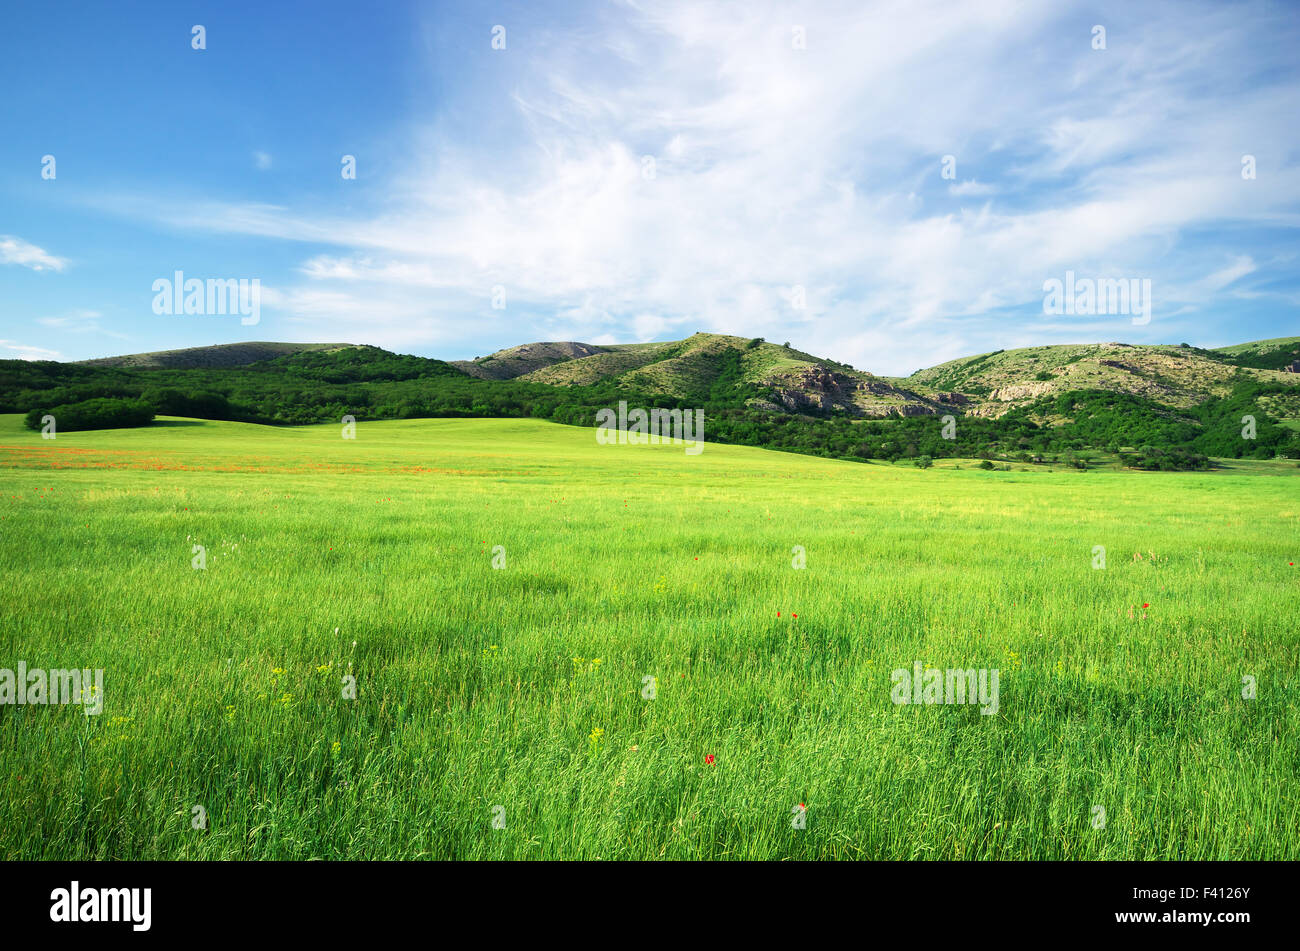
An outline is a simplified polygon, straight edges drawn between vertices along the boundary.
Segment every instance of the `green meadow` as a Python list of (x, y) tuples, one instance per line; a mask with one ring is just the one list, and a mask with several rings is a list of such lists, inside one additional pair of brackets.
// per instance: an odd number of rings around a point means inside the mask
[[(947, 459), (932, 469), (844, 462), (712, 443), (697, 457), (676, 446), (598, 446), (592, 431), (531, 420), (423, 420), (359, 423), (352, 441), (335, 425), (283, 428), (171, 419), (136, 430), (67, 433), (49, 441), (0, 416), (0, 668), (103, 668), (103, 712), (88, 717), (78, 705), (0, 705), (0, 857), (7, 859), (1300, 859), (1300, 470), (1292, 463), (1235, 463), (1211, 474), (1024, 468), (990, 472)], [(969, 704), (894, 704), (891, 671), (916, 665), (999, 671), (997, 713)]]

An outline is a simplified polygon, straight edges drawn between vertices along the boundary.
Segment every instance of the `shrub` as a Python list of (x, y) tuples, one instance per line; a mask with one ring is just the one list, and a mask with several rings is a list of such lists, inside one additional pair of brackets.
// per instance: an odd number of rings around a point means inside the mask
[(1167, 471), (1201, 470), (1210, 468), (1210, 461), (1205, 455), (1182, 449), (1164, 449), (1144, 445), (1135, 456), (1129, 458), (1124, 462), (1127, 467), (1146, 470)]
[(231, 409), (225, 396), (208, 391), (202, 391), (195, 393), (186, 393), (174, 388), (149, 388), (142, 395), (142, 399), (152, 406), (156, 414), (209, 419), (232, 419)]
[(64, 432), (135, 427), (148, 425), (153, 420), (154, 410), (146, 401), (114, 398), (97, 398), (80, 402), (60, 405), (49, 409), (35, 408), (27, 414), (24, 421), (28, 429), (41, 430), (43, 417), (49, 415), (55, 418), (56, 431)]

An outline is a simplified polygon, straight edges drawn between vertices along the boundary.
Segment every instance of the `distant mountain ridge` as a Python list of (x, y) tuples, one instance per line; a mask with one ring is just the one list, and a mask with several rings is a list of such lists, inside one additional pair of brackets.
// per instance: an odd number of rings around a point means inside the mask
[[(974, 355), (916, 371), (908, 377), (884, 377), (762, 339), (699, 332), (683, 340), (634, 344), (597, 345), (573, 341), (527, 343), (467, 361), (427, 361), (484, 381), (515, 381), (566, 387), (608, 383), (631, 391), (687, 400), (724, 389), (744, 393), (746, 406), (777, 413), (879, 418), (952, 414), (997, 418), (1014, 409), (1065, 393), (1084, 390), (1137, 396), (1177, 411), (1229, 393), (1240, 373), (1260, 381), (1300, 387), (1300, 337), (1277, 338), (1208, 350), (1186, 345), (1133, 345), (1118, 342), (1021, 348)], [(388, 353), (366, 345), (247, 342), (79, 361), (85, 366), (158, 369), (243, 367), (294, 355), (349, 350)], [(429, 358), (403, 357), (412, 362)]]
[(759, 338), (697, 333), (683, 340), (617, 345), (565, 341), (524, 344), (469, 361), (448, 362), (364, 345), (252, 342), (77, 362), (0, 360), (0, 413), (21, 413), (32, 430), (48, 416), (58, 420), (59, 432), (144, 425), (156, 415), (276, 425), (440, 417), (527, 417), (592, 427), (602, 410), (626, 401), (637, 407), (702, 411), (709, 422), (707, 439), (854, 460), (926, 460), (958, 456), (1025, 462), (1060, 459), (1075, 467), (1091, 465), (1080, 452), (1143, 468), (1207, 469), (1212, 458), (1298, 459), (1300, 443), (1300, 338), (1283, 338), (1209, 350), (1186, 345), (1081, 344), (1023, 348), (956, 359), (903, 377), (884, 377)]
[(922, 369), (904, 378), (884, 377), (763, 340), (712, 334), (697, 334), (684, 340), (658, 343), (602, 346), (571, 342), (526, 344), (453, 365), (471, 375), (500, 380), (514, 379), (558, 385), (579, 385), (608, 379), (632, 389), (680, 396), (717, 376), (720, 355), (730, 350), (740, 354), (741, 371), (736, 381), (767, 391), (749, 400), (749, 405), (781, 412), (839, 413), (867, 418), (953, 414), (996, 418), (1017, 407), (1072, 390), (1093, 390), (1139, 396), (1171, 408), (1186, 408), (1231, 391), (1238, 370), (1267, 383), (1300, 384), (1300, 337), (1280, 338), (1209, 350), (1183, 345), (1137, 345), (1118, 343), (1043, 346), (981, 354)]
[(245, 365), (303, 352), (328, 351), (352, 348), (359, 345), (340, 343), (305, 343), (241, 342), (93, 359), (73, 362), (82, 365), (105, 367), (150, 367), (174, 369), (232, 367)]

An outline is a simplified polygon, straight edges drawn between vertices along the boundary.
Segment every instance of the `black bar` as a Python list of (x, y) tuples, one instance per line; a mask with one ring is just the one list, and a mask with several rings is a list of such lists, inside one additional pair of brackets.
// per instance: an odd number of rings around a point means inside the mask
[[(687, 919), (729, 937), (752, 930), (761, 936), (783, 919), (809, 936), (848, 927), (861, 936), (889, 934), (947, 942), (980, 936), (1072, 936), (1133, 934), (1225, 941), (1285, 928), (1293, 916), (1293, 864), (1252, 862), (977, 863), (941, 862), (849, 863), (360, 863), (0, 862), (0, 900), (6, 937), (28, 934), (88, 938), (110, 933), (127, 940), (181, 937), (372, 937), (398, 927), (439, 937), (452, 923), (496, 937), (517, 928), (523, 936), (587, 932), (592, 922), (607, 920), (653, 933), (667, 920)], [(54, 889), (69, 889), (75, 880), (84, 899), (87, 889), (150, 888), (149, 930), (136, 932), (132, 923), (53, 922)], [(1246, 920), (1188, 920), (1204, 914), (1246, 916)], [(1133, 913), (1155, 913), (1152, 921), (1118, 920)]]

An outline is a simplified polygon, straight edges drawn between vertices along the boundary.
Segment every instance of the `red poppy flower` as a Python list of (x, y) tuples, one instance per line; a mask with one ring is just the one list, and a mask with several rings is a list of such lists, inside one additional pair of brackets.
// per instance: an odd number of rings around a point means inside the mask
[(1149, 606), (1148, 602), (1143, 604), (1143, 609), (1147, 609)]
[(714, 762), (714, 754), (706, 754), (705, 759), (705, 764), (712, 765)]

